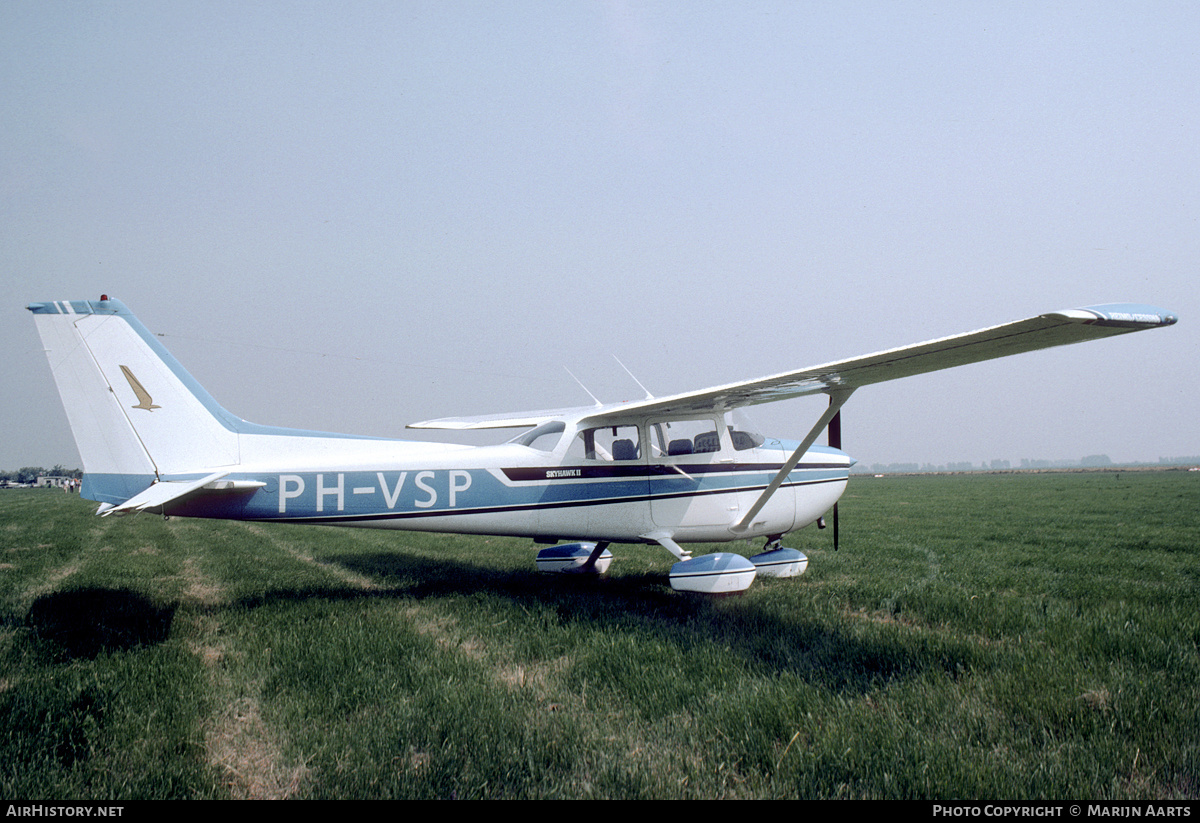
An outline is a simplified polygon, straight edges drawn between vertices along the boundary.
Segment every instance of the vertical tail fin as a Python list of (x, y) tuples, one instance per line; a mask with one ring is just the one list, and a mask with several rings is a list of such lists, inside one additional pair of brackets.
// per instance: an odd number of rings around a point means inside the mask
[(238, 419), (215, 402), (120, 301), (103, 298), (99, 301), (64, 301), (30, 304), (85, 469), (84, 495), (108, 503), (121, 503), (144, 489), (153, 480), (181, 474), (205, 474), (239, 462)]

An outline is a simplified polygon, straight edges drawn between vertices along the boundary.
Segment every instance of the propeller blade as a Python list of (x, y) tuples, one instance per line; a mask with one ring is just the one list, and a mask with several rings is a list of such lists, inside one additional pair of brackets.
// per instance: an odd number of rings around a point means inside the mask
[[(828, 441), (828, 445), (833, 448), (841, 449), (841, 412), (839, 410), (830, 421), (827, 429)], [(836, 502), (832, 509), (833, 540), (835, 551), (839, 549), (839, 518), (838, 505)], [(832, 405), (832, 396), (830, 401)]]
[(829, 422), (828, 429), (828, 445), (833, 448), (841, 449), (841, 421), (840, 416), (841, 414), (840, 409)]

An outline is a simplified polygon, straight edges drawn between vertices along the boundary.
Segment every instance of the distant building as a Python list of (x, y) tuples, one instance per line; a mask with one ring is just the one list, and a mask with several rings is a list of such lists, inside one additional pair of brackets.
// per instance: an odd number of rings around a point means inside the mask
[(38, 476), (34, 484), (35, 487), (51, 487), (63, 489), (68, 491), (73, 490), (76, 482), (75, 478), (63, 476)]

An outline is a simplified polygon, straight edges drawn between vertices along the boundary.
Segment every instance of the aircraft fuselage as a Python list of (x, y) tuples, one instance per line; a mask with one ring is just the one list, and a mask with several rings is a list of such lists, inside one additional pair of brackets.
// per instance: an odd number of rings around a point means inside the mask
[[(251, 453), (211, 488), (164, 507), (164, 513), (175, 516), (270, 521), (561, 539), (642, 542), (647, 533), (666, 530), (677, 540), (714, 542), (785, 533), (815, 521), (835, 503), (846, 486), (851, 459), (838, 450), (813, 447), (746, 532), (730, 530), (775, 475), (795, 445), (773, 440), (747, 450), (720, 449), (704, 456), (654, 460), (583, 459), (560, 462), (564, 456), (513, 443), (482, 447), (368, 439), (278, 438), (267, 435), (242, 435), (242, 451)], [(129, 497), (128, 488), (143, 488), (155, 478), (88, 476), (83, 495), (104, 502), (119, 502)], [(161, 479), (178, 482), (203, 475), (191, 474)], [(328, 453), (328, 459), (314, 462), (314, 450)], [(244, 490), (229, 492), (229, 483), (244, 485)]]

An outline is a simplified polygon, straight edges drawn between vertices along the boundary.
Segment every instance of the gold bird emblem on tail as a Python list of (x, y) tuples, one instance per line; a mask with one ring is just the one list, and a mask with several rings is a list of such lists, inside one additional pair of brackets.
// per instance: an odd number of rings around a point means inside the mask
[(154, 404), (151, 396), (128, 367), (120, 365), (122, 371), (139, 402), (130, 408), (149, 410), (160, 408), (160, 406)]

